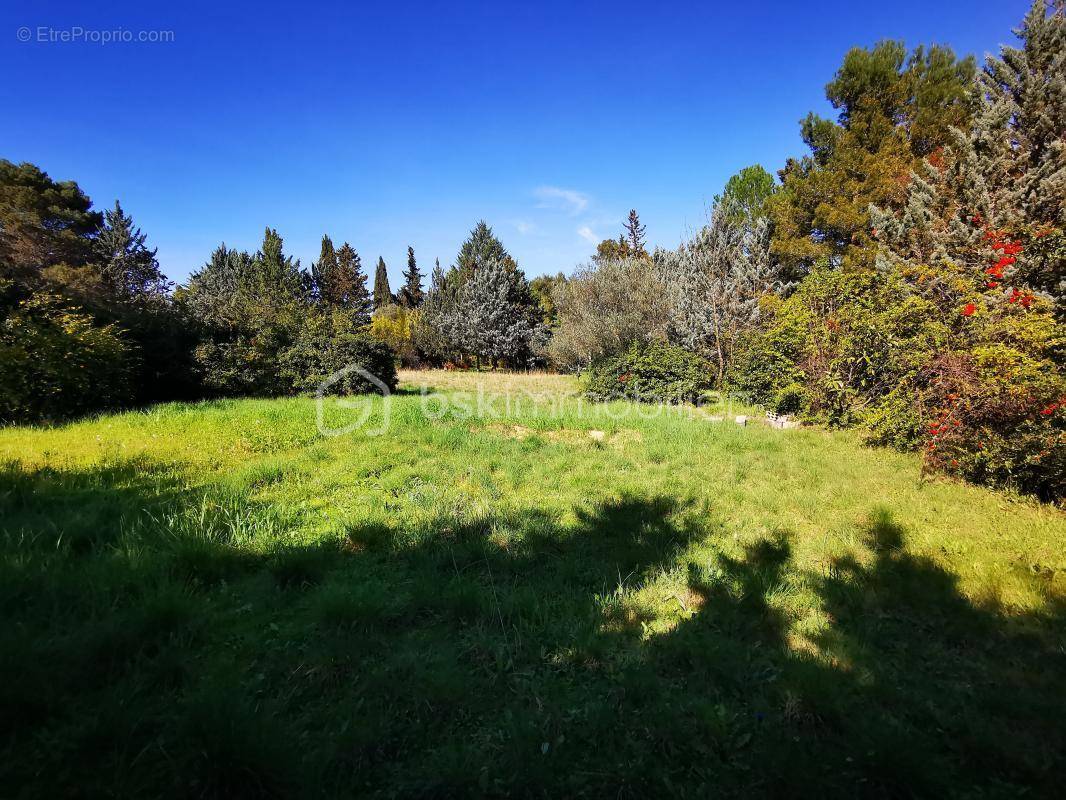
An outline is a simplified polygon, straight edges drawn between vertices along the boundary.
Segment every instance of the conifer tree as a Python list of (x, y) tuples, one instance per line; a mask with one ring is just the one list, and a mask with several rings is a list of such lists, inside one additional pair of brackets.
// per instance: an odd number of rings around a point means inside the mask
[(626, 242), (630, 253), (635, 256), (646, 256), (645, 239), (646, 226), (640, 223), (639, 216), (636, 210), (632, 209), (629, 213), (628, 217), (625, 223), (626, 235)]
[(126, 214), (116, 199), (114, 209), (105, 212), (104, 224), (95, 241), (95, 247), (105, 282), (111, 290), (124, 300), (158, 298), (167, 294), (171, 285), (162, 273), (156, 256), (157, 250), (146, 247), (146, 236), (133, 222), (132, 218)]
[(769, 221), (765, 216), (746, 223), (734, 217), (735, 210), (720, 204), (715, 207), (710, 224), (702, 229), (692, 240), (673, 251), (657, 251), (657, 263), (670, 296), (670, 338), (687, 349), (705, 354), (717, 361), (719, 386), (722, 381), (737, 339), (743, 331), (754, 326), (759, 321), (759, 300), (765, 294), (786, 288), (770, 255)]
[(1000, 141), (995, 151), (1010, 160), (1008, 174), (1018, 177), (1004, 185), (1014, 203), (1028, 218), (1059, 226), (1066, 226), (1066, 1), (1035, 0), (1016, 34), (1021, 41), (1021, 48), (1004, 47), (999, 58), (989, 56), (980, 77), (986, 105), (986, 115), (992, 123), (1005, 119), (1010, 134), (1009, 142)]
[(264, 235), (264, 241), (254, 260), (255, 272), (262, 300), (273, 303), (286, 304), (296, 300), (303, 300), (305, 293), (305, 280), (298, 261), (284, 253), (282, 238), (274, 228), (266, 227)]
[(479, 264), (494, 260), (510, 269), (517, 269), (517, 265), (498, 238), (494, 234), (491, 227), (482, 219), (477, 224), (461, 247), (456, 259), (455, 266), (461, 280), (466, 281), (475, 270)]
[(375, 310), (394, 302), (394, 298), (392, 294), (387, 273), (387, 268), (383, 258), (379, 256), (375, 273), (373, 303)]
[(606, 239), (601, 241), (597, 246), (596, 252), (592, 257), (592, 261), (597, 264), (628, 258), (634, 255), (631, 251), (629, 243), (624, 235), (619, 235), (618, 239)]
[(407, 268), (404, 273), (405, 283), (399, 293), (400, 304), (411, 309), (417, 308), (423, 303), (424, 295), (422, 284), (422, 275), (419, 270), (416, 261), (413, 247), (409, 246), (408, 253)]
[(413, 331), (413, 337), (416, 347), (426, 355), (439, 360), (451, 360), (460, 355), (459, 334), (456, 325), (458, 319), (456, 311), (456, 288), (453, 281), (449, 280), (437, 259), (430, 278), (430, 284), (416, 324)]
[(361, 324), (368, 324), (373, 308), (373, 299), (367, 285), (368, 278), (362, 268), (360, 256), (350, 244), (345, 242), (337, 252), (338, 268), (334, 299), (335, 303), (353, 311), (357, 314), (357, 321)]
[(312, 263), (311, 273), (315, 297), (320, 301), (331, 304), (336, 304), (337, 289), (336, 284), (339, 277), (338, 257), (330, 236), (323, 234), (319, 259)]
[(724, 211), (731, 220), (746, 224), (766, 215), (766, 202), (774, 193), (776, 188), (773, 176), (760, 165), (756, 164), (743, 169), (729, 178), (721, 196), (715, 196), (715, 206), (721, 205)]
[(544, 330), (536, 312), (529, 304), (516, 299), (528, 293), (524, 276), (499, 260), (492, 258), (478, 264), (472, 276), (460, 288), (455, 309), (455, 318), (449, 325), (463, 351), (488, 360), (496, 367), (501, 358), (520, 363), (529, 358), (538, 337), (542, 336)]
[(1036, 0), (1017, 32), (1022, 47), (1004, 47), (1000, 58), (990, 57), (979, 77), (980, 101), (972, 125), (966, 131), (954, 129), (950, 143), (923, 163), (912, 177), (905, 206), (898, 212), (880, 206), (870, 209), (874, 229), (882, 245), (878, 261), (885, 267), (904, 261), (947, 266), (984, 277), (988, 289), (1009, 303), (1019, 284), (1048, 295), (1066, 312), (1066, 265), (1062, 254), (1066, 207), (1066, 137), (1061, 120), (1066, 119), (1066, 24), (1061, 0), (1050, 7)]
[(802, 138), (812, 152), (800, 160), (790, 160), (779, 174), (783, 184), (765, 203), (773, 224), (773, 253), (795, 275), (801, 275), (820, 259), (849, 268), (872, 267), (877, 244), (871, 238), (870, 205), (897, 210), (905, 203), (908, 177), (923, 156), (937, 151), (950, 137), (953, 126), (968, 126), (973, 103), (975, 63), (972, 58), (956, 59), (950, 48), (917, 48), (908, 59), (903, 43), (888, 41), (869, 49), (855, 48), (847, 54), (833, 81), (826, 86), (826, 96), (839, 111), (836, 122), (809, 115), (801, 124)]

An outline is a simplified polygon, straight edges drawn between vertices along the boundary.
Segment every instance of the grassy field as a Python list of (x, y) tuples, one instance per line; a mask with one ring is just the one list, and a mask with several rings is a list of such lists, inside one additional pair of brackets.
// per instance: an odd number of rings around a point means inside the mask
[[(1053, 508), (948, 480), (920, 481), (917, 458), (862, 447), (855, 435), (811, 429), (780, 431), (707, 419), (736, 409), (672, 411), (580, 403), (570, 378), (408, 372), (396, 397), (375, 400), (367, 424), (350, 434), (322, 435), (313, 399), (224, 401), (165, 406), (48, 429), (0, 429), (0, 606), (0, 785), (5, 796), (465, 796), (473, 794), (617, 797), (739, 795), (935, 796), (1059, 796), (1066, 760), (1066, 517)], [(364, 411), (329, 401), (322, 425), (341, 429)]]

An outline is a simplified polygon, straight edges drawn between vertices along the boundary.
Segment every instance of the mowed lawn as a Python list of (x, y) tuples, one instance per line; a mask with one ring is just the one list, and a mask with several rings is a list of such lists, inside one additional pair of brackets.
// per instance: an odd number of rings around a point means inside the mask
[[(332, 437), (319, 432), (314, 399), (236, 400), (159, 407), (53, 428), (0, 429), (2, 558), (0, 577), (0, 785), (4, 796), (589, 796), (593, 797), (822, 795), (853, 796), (1059, 796), (1066, 771), (1066, 514), (1050, 507), (948, 480), (921, 480), (918, 458), (863, 446), (855, 433), (772, 429), (706, 418), (739, 409), (674, 410), (580, 403), (572, 378), (405, 372), (400, 394), (380, 400), (362, 429)], [(338, 428), (362, 416), (365, 401), (325, 403), (323, 425)]]

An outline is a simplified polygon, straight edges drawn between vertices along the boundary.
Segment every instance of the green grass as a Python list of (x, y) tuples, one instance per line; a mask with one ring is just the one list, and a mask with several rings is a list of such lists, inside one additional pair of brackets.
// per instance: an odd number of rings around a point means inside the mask
[[(947, 480), (921, 481), (916, 458), (861, 446), (854, 434), (715, 423), (686, 412), (642, 418), (631, 405), (581, 405), (566, 377), (407, 373), (405, 387), (429, 380), (451, 394), (447, 413), (409, 389), (391, 400), (387, 435), (321, 436), (312, 399), (231, 401), (165, 406), (52, 428), (0, 430), (0, 614), (0, 785), (5, 796), (440, 796), (859, 795), (1058, 796), (1066, 758), (1066, 516), (1055, 508)], [(523, 398), (508, 416), (500, 397), (478, 399), (476, 381)], [(325, 419), (337, 425), (358, 412), (331, 402)], [(386, 416), (379, 398), (371, 425)]]

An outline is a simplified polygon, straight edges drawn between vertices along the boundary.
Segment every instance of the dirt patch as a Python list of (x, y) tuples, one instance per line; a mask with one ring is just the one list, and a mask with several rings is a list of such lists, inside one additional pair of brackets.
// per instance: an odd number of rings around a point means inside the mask
[(517, 425), (495, 423), (486, 426), (484, 430), (512, 439), (521, 440), (535, 436), (553, 442), (559, 442), (578, 445), (583, 444), (589, 445), (599, 443), (621, 447), (627, 444), (642, 441), (642, 435), (638, 430), (624, 429), (611, 433), (596, 429), (587, 430), (566, 428), (545, 430), (539, 430)]

